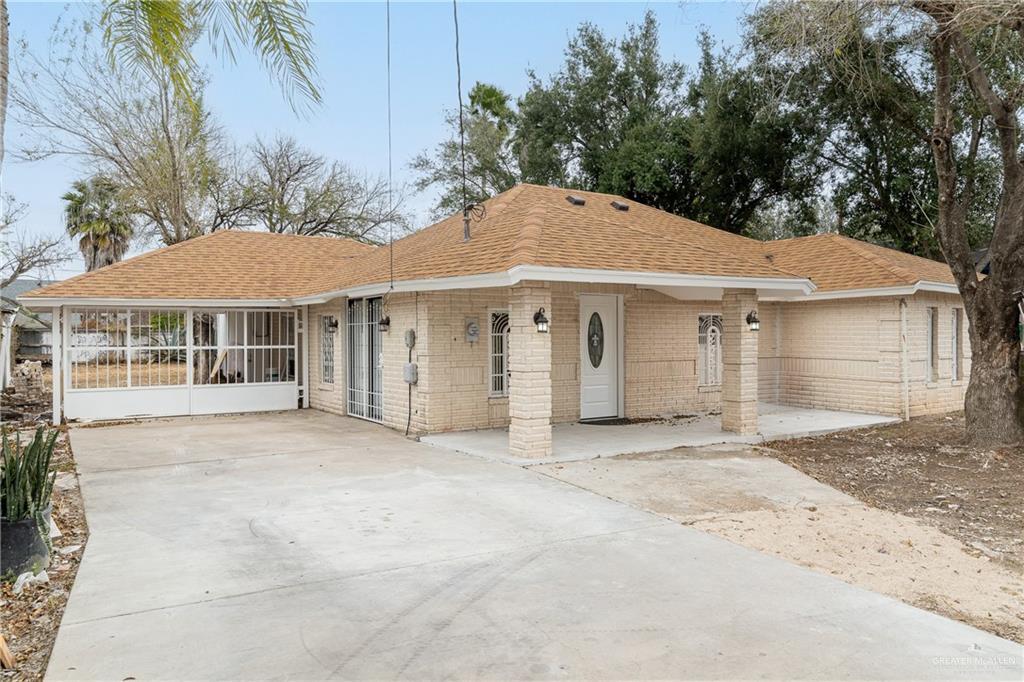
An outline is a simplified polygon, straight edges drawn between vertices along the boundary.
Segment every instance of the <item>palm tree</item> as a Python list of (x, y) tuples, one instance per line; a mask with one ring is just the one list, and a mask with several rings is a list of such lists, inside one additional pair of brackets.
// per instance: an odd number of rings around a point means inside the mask
[(109, 0), (100, 20), (112, 62), (124, 67), (168, 75), (177, 95), (199, 110), (192, 79), (196, 71), (196, 62), (191, 50), (199, 37), (207, 36), (215, 52), (234, 60), (236, 44), (250, 49), (279, 83), (293, 109), (298, 110), (300, 105), (319, 104), (321, 100), (309, 21), (306, 15), (306, 2), (299, 0), (216, 1), (212, 0)]
[[(282, 87), (292, 108), (298, 110), (301, 104), (319, 104), (321, 100), (309, 21), (306, 15), (306, 3), (301, 0), (253, 0), (249, 1), (181, 0), (107, 0), (101, 21), (111, 60), (122, 67), (168, 75), (176, 93), (198, 113), (199, 106), (192, 80), (196, 64), (191, 50), (199, 36), (208, 35), (215, 50), (233, 60), (236, 44), (251, 49)], [(4, 156), (4, 126), (8, 105), (9, 40), (7, 0), (0, 0), (0, 165)]]
[(91, 271), (121, 261), (128, 248), (134, 231), (128, 213), (123, 207), (119, 187), (108, 178), (97, 176), (84, 181), (80, 180), (73, 183), (72, 190), (63, 195), (62, 199), (67, 203), (65, 207), (65, 221), (67, 232), (73, 239), (77, 239), (87, 270)]

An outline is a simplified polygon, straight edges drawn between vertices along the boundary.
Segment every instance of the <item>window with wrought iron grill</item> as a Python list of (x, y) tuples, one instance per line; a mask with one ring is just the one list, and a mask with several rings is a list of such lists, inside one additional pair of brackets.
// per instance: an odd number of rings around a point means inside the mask
[(322, 315), (320, 318), (320, 330), (321, 334), (320, 351), (321, 360), (320, 377), (321, 383), (330, 384), (334, 384), (334, 341), (338, 326), (335, 316), (331, 315)]
[(490, 313), (490, 395), (494, 397), (502, 397), (508, 395), (510, 379), (508, 356), (509, 327), (509, 314), (503, 310)]
[(698, 322), (698, 372), (699, 386), (716, 386), (721, 384), (722, 368), (721, 354), (722, 322), (720, 315), (699, 315)]

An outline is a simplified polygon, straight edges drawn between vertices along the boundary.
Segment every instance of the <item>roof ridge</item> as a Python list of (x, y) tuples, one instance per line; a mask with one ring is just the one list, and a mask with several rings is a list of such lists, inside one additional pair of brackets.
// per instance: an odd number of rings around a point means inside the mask
[[(587, 217), (592, 221), (599, 221), (609, 226), (619, 229), (627, 229), (655, 239), (665, 239), (664, 235), (655, 234), (637, 226), (617, 223), (600, 216)], [(692, 242), (686, 242), (687, 247), (695, 248), (707, 253), (713, 254), (718, 257), (722, 257), (749, 262), (748, 258), (736, 253), (723, 252)], [(782, 274), (804, 279), (810, 279), (805, 276), (782, 269), (769, 261), (768, 266)], [(690, 222), (695, 222), (672, 213), (662, 212), (672, 217)], [(557, 206), (556, 210), (564, 212), (571, 212), (568, 208)], [(661, 209), (653, 209), (659, 211)]]
[(520, 229), (520, 235), (512, 250), (510, 267), (514, 265), (528, 264), (534, 261), (539, 250), (544, 228), (544, 219), (547, 214), (547, 204), (538, 201), (537, 204), (529, 209), (523, 219), (523, 223)]
[(921, 280), (915, 274), (884, 257), (875, 254), (868, 250), (864, 249), (862, 243), (858, 240), (837, 234), (831, 234), (834, 238), (846, 244), (863, 258), (887, 270), (894, 275), (910, 283), (915, 283)]

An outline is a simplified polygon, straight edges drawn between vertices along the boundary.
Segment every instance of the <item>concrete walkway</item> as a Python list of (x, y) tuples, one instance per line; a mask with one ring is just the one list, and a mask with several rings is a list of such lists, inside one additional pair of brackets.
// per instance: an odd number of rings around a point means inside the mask
[(384, 428), (309, 410), (274, 415), (170, 421), (72, 431), (91, 534), (49, 666), (49, 679), (439, 679), (773, 678), (778, 679), (1021, 679), (1021, 648), (1013, 643), (755, 552), (526, 469), (471, 458), (411, 442)]
[(759, 406), (759, 433), (750, 437), (721, 430), (719, 415), (704, 415), (666, 421), (620, 425), (570, 423), (556, 424), (553, 428), (553, 455), (542, 460), (511, 457), (508, 453), (508, 428), (445, 433), (424, 437), (423, 442), (464, 453), (514, 464), (531, 464), (575, 461), (626, 454), (667, 450), (679, 447), (698, 447), (717, 444), (751, 444), (780, 439), (802, 437), (897, 422), (897, 418), (875, 415), (794, 407), (762, 402)]

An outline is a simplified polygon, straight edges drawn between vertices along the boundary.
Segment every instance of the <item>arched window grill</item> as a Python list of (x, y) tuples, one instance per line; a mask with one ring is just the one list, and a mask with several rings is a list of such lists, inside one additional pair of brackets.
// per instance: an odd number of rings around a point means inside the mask
[(720, 315), (699, 315), (698, 344), (698, 364), (699, 386), (715, 386), (721, 384), (722, 367), (721, 356), (722, 320)]
[(491, 312), (490, 319), (490, 396), (500, 397), (507, 396), (510, 376), (508, 358), (509, 324), (509, 316), (506, 311)]

